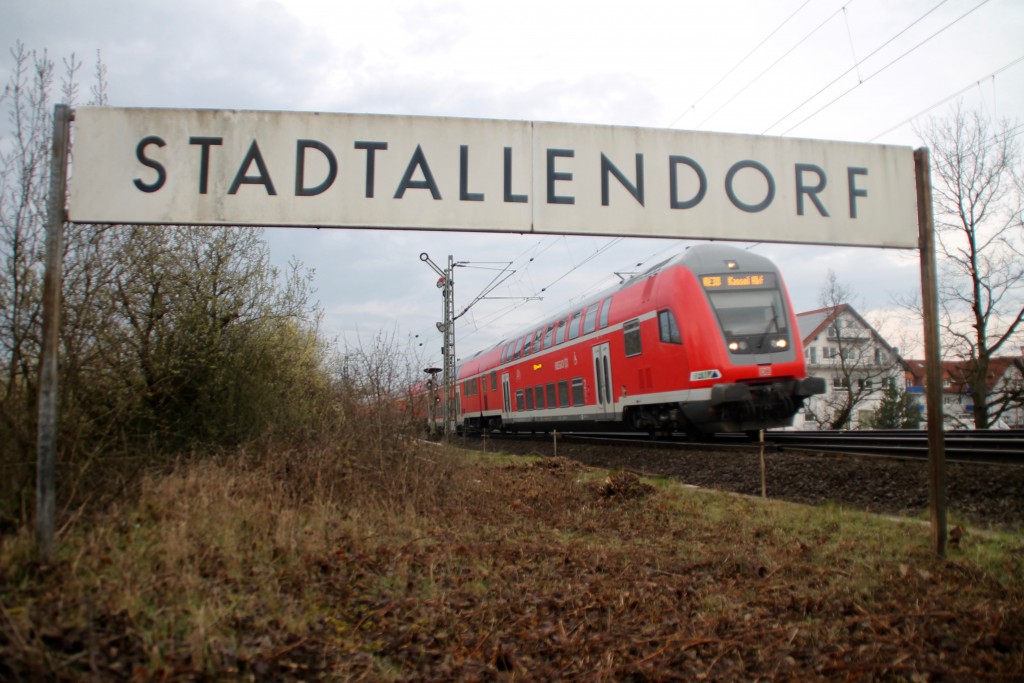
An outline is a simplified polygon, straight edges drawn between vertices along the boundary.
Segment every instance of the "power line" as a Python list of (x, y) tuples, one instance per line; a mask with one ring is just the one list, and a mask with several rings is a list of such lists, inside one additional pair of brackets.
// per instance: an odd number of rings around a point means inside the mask
[(671, 128), (683, 118), (686, 114), (695, 109), (698, 104), (709, 94), (717, 88), (722, 83), (738, 68), (801, 11), (813, 0), (806, 0), (802, 5), (762, 40), (702, 95), (687, 109), (673, 120), (667, 127)]
[(782, 133), (785, 135), (826, 109), (866, 82), (895, 64), (959, 22), (975, 11), (989, 2), (991, 0), (983, 0), (979, 4), (925, 39), (855, 85), (832, 100)]
[(807, 40), (827, 24), (841, 12), (845, 12), (846, 8), (855, 0), (850, 0), (850, 2), (834, 12), (814, 29), (808, 33), (777, 59), (770, 65), (758, 74), (730, 98), (698, 124), (695, 128), (701, 128), (704, 124), (746, 91), (756, 82), (788, 56)]
[[(859, 64), (869, 59), (923, 20), (932, 13), (945, 4), (949, 0), (941, 0), (939, 3), (930, 9), (913, 22), (891, 37), (868, 55), (862, 60), (840, 74), (830, 82), (774, 123), (761, 132), (763, 135), (799, 110), (859, 66)], [(983, 4), (989, 0), (984, 0)], [(858, 85), (863, 82), (859, 81)]]
[(910, 117), (874, 136), (867, 142), (872, 142), (910, 122), (933, 109), (946, 103), (973, 88), (980, 85), (982, 81), (990, 78), (994, 79), (1000, 73), (1024, 61), (1024, 56), (1021, 56), (993, 72), (973, 81), (973, 82), (950, 95), (922, 110)]

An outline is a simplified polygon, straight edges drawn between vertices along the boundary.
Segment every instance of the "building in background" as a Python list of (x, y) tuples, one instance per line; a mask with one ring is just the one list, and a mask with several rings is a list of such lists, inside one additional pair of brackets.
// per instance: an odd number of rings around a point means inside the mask
[[(1024, 429), (1024, 348), (1021, 356), (1015, 357), (992, 357), (985, 380), (988, 389), (989, 415), (992, 429)], [(969, 359), (942, 362), (944, 424), (946, 429), (975, 429), (973, 400), (971, 391), (972, 363)], [(907, 360), (909, 391), (919, 397), (920, 405), (924, 406), (925, 360)]]
[(798, 314), (797, 319), (803, 344), (808, 375), (826, 379), (827, 393), (808, 398), (803, 410), (795, 416), (793, 428), (803, 430), (826, 429), (865, 429), (874, 427), (873, 418), (889, 386), (905, 392), (911, 372), (910, 368), (894, 348), (850, 305), (843, 304)]

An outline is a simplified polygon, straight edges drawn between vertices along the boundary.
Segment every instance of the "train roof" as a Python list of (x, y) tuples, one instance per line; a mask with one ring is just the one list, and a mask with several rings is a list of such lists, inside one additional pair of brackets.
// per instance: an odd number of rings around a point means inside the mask
[(540, 323), (524, 329), (510, 336), (504, 338), (495, 344), (478, 351), (464, 360), (459, 365), (473, 360), (518, 338), (529, 329), (535, 329), (565, 318), (571, 313), (604, 299), (670, 267), (684, 265), (696, 273), (719, 273), (725, 270), (725, 261), (738, 261), (742, 270), (763, 270), (772, 271), (776, 269), (772, 261), (765, 257), (734, 246), (715, 243), (703, 243), (688, 247), (683, 251), (671, 256), (575, 305), (562, 309), (557, 314), (545, 316)]

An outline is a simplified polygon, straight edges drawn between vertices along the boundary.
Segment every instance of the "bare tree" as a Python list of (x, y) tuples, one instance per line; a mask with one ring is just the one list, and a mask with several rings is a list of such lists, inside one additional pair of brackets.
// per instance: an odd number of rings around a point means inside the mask
[(972, 397), (975, 428), (989, 428), (1006, 410), (1020, 405), (1019, 396), (993, 395), (987, 382), (991, 359), (1008, 349), (1018, 354), (1024, 317), (1024, 240), (1024, 187), (1020, 165), (1020, 149), (1013, 129), (1006, 121), (995, 127), (979, 112), (966, 112), (959, 104), (948, 119), (934, 120), (919, 133), (931, 151), (937, 237), (940, 259), (939, 292), (943, 332), (949, 355), (960, 361)]

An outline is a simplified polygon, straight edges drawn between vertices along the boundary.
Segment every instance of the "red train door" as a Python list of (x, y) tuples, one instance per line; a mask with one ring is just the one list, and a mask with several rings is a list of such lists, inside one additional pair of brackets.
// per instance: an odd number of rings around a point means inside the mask
[(595, 379), (594, 385), (596, 389), (596, 405), (599, 417), (611, 419), (615, 417), (615, 410), (613, 386), (611, 372), (610, 346), (608, 342), (594, 346), (592, 350)]
[(502, 384), (503, 408), (503, 418), (509, 416), (511, 412), (510, 376), (508, 372), (502, 374), (501, 378)]

